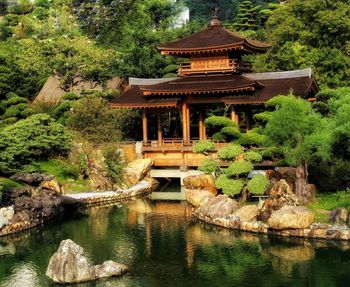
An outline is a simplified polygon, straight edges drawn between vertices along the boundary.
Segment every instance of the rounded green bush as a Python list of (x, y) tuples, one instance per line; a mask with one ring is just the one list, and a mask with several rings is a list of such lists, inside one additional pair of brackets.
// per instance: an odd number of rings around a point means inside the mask
[(224, 134), (232, 137), (237, 138), (240, 136), (240, 131), (237, 127), (233, 127), (229, 126), (231, 127), (226, 127), (222, 128), (220, 132)]
[(213, 133), (212, 140), (217, 141), (226, 141), (227, 139), (226, 135), (220, 132), (218, 132), (214, 134)]
[(203, 172), (208, 173), (212, 173), (216, 171), (217, 169), (217, 165), (215, 161), (214, 160), (206, 159), (201, 164), (198, 169)]
[(248, 191), (253, 194), (258, 195), (263, 195), (267, 190), (269, 186), (270, 182), (266, 176), (258, 176), (254, 177), (248, 182), (247, 187)]
[(242, 146), (235, 144), (230, 144), (230, 145), (218, 151), (218, 157), (222, 160), (233, 160), (238, 156), (242, 154), (243, 154), (244, 150)]
[(249, 151), (245, 153), (244, 154), (244, 159), (253, 163), (260, 163), (262, 160), (262, 156), (258, 153), (253, 151)]
[(204, 121), (206, 127), (210, 126), (217, 127), (237, 127), (237, 125), (235, 122), (228, 118), (223, 116), (212, 116), (208, 118)]
[(236, 161), (231, 164), (226, 171), (226, 175), (230, 177), (242, 176), (250, 174), (248, 173), (253, 170), (253, 165), (251, 162), (244, 160), (242, 161)]
[(222, 175), (217, 178), (215, 183), (216, 187), (222, 190), (223, 192), (224, 193), (230, 196), (239, 195), (244, 186), (244, 181), (239, 179), (233, 180), (229, 178), (225, 175)]
[(214, 143), (208, 140), (200, 140), (202, 141), (198, 141), (194, 146), (193, 151), (196, 153), (208, 153), (213, 152), (215, 151), (215, 147)]

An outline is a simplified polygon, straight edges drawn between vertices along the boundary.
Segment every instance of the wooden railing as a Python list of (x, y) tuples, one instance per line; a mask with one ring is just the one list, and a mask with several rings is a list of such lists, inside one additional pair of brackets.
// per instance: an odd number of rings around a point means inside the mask
[(184, 76), (192, 74), (206, 74), (211, 73), (244, 72), (249, 72), (252, 70), (251, 63), (230, 59), (223, 61), (225, 60), (210, 61), (212, 60), (204, 61), (198, 61), (184, 62), (180, 63), (178, 71), (179, 76)]
[[(145, 142), (143, 142), (143, 152), (148, 151), (146, 152), (153, 151), (160, 151), (164, 152), (171, 151), (185, 151), (189, 152), (192, 151), (193, 147), (199, 140), (200, 139), (192, 139), (189, 141), (185, 141), (181, 138), (176, 138), (172, 139), (164, 139), (161, 141), (156, 140), (152, 140)], [(217, 148), (223, 147), (224, 146), (228, 144), (225, 142), (217, 141), (215, 142), (214, 142)]]

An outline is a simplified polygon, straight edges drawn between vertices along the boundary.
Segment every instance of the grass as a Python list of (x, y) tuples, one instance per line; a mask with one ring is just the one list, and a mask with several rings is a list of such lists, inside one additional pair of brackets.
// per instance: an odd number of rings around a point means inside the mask
[(53, 159), (51, 160), (39, 162), (36, 164), (42, 172), (55, 176), (59, 183), (63, 186), (65, 193), (89, 192), (92, 191), (91, 184), (89, 179), (82, 179), (78, 178), (78, 173), (67, 163), (61, 160), (57, 159)]
[(2, 190), (6, 190), (14, 188), (19, 188), (23, 186), (24, 185), (20, 183), (15, 181), (8, 178), (0, 177), (0, 185), (2, 188)]
[(324, 222), (327, 223), (328, 221), (328, 211), (334, 210), (334, 209), (343, 207), (350, 211), (350, 189), (347, 189), (347, 190), (335, 193), (327, 194), (319, 194), (314, 202), (308, 205), (308, 207), (314, 211), (316, 221), (320, 222)]

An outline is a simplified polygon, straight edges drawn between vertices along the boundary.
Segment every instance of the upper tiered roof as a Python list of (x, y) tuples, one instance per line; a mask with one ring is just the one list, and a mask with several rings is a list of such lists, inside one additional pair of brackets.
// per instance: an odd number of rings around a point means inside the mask
[(187, 56), (195, 54), (211, 53), (216, 52), (228, 52), (234, 50), (238, 50), (242, 53), (258, 53), (265, 52), (267, 48), (271, 47), (269, 44), (245, 38), (224, 28), (221, 24), (217, 17), (214, 16), (211, 21), (209, 27), (187, 37), (171, 42), (162, 45), (158, 47), (162, 52), (164, 54), (182, 56)]

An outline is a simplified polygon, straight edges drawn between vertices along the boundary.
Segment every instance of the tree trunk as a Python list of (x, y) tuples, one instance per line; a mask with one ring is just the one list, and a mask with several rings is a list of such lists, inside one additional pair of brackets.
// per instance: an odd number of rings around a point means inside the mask
[(312, 199), (314, 195), (313, 193), (312, 195), (312, 189), (308, 182), (308, 167), (306, 163), (302, 164), (300, 164), (296, 169), (295, 191), (295, 193), (301, 205), (305, 205), (309, 203)]
[(247, 201), (249, 197), (249, 192), (246, 186), (245, 185), (241, 193), (239, 202), (242, 204), (245, 204)]

